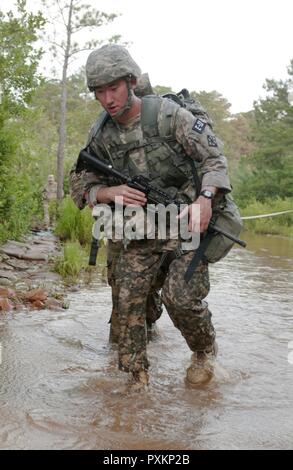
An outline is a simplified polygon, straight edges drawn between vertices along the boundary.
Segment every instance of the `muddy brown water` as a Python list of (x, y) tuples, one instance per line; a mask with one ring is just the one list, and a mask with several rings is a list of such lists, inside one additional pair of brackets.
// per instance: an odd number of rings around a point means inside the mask
[(67, 311), (12, 312), (0, 317), (2, 360), (0, 371), (0, 449), (271, 449), (293, 449), (293, 352), (293, 322), (292, 281), (293, 241), (284, 238), (245, 235), (249, 249), (235, 249), (225, 260), (210, 268), (212, 288), (209, 298), (219, 345), (217, 377), (208, 385), (196, 390), (190, 388), (184, 383), (185, 370), (190, 358), (190, 352), (165, 312), (157, 324), (161, 335), (148, 346), (151, 363), (151, 386), (148, 394), (126, 395), (123, 391), (127, 375), (116, 370), (116, 351), (108, 345), (108, 320), (111, 309), (110, 288), (99, 278), (93, 287), (69, 294), (70, 307)]

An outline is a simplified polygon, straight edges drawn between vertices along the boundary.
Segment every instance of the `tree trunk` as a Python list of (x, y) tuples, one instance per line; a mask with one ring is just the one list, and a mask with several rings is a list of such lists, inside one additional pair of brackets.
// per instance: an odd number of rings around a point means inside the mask
[(66, 135), (66, 116), (67, 94), (67, 73), (71, 42), (72, 26), (72, 20), (73, 0), (70, 0), (69, 10), (68, 15), (68, 22), (66, 26), (67, 30), (67, 35), (66, 46), (64, 56), (63, 70), (61, 88), (60, 116), (59, 139), (58, 143), (57, 156), (57, 198), (59, 202), (63, 196), (64, 170), (64, 154)]

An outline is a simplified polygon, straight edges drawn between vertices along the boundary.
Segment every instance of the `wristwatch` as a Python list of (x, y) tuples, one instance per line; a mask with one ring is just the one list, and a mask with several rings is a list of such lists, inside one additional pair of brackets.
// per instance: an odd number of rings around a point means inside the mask
[(214, 197), (214, 193), (212, 191), (205, 189), (206, 190), (202, 190), (200, 193), (200, 195), (208, 199), (211, 199), (211, 201)]

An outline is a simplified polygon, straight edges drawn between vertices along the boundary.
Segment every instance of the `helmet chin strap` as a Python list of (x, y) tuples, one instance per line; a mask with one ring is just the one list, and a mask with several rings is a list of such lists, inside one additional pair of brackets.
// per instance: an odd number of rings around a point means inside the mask
[(124, 113), (130, 109), (133, 102), (134, 94), (134, 93), (131, 87), (130, 80), (131, 82), (131, 77), (127, 77), (125, 78), (128, 92), (128, 96), (127, 100), (125, 104), (121, 109), (121, 110), (116, 113), (113, 117), (115, 118), (117, 117), (121, 117)]

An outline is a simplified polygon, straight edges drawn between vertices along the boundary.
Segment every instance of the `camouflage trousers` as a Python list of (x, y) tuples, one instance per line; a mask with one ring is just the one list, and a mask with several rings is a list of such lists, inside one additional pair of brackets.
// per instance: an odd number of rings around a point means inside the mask
[[(149, 364), (147, 356), (146, 313), (147, 297), (151, 290), (163, 256), (166, 251), (174, 249), (174, 241), (178, 245), (177, 240), (140, 240), (131, 242), (126, 249), (121, 250), (115, 271), (117, 286), (117, 307), (120, 328), (119, 341), (119, 368), (127, 372), (134, 372), (148, 368)], [(197, 268), (192, 279), (187, 284), (184, 280), (184, 274), (195, 252), (186, 252), (182, 256), (173, 260), (165, 277), (162, 281), (162, 300), (173, 323), (180, 331), (192, 351), (207, 351), (212, 349), (215, 338), (215, 332), (211, 320), (211, 315), (206, 302), (202, 300), (207, 296), (210, 287), (207, 263), (202, 261)]]
[[(122, 241), (113, 243), (111, 240), (108, 240), (107, 247), (107, 274), (108, 282), (111, 287), (112, 297), (112, 308), (110, 332), (110, 341), (117, 344), (119, 340), (120, 330), (118, 303), (118, 297), (119, 290), (116, 278), (116, 268), (119, 257), (123, 247)], [(146, 307), (146, 323), (149, 328), (160, 318), (163, 309), (161, 297), (159, 292), (162, 282), (161, 277), (163, 276), (157, 275), (154, 280), (151, 286), (150, 291), (147, 296)]]

